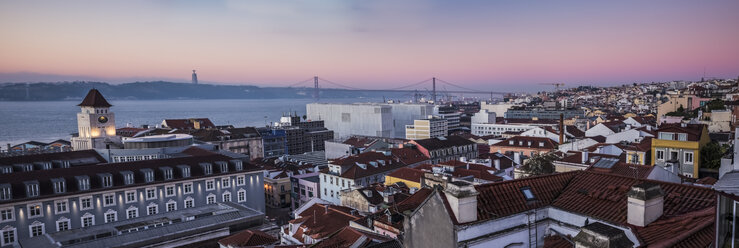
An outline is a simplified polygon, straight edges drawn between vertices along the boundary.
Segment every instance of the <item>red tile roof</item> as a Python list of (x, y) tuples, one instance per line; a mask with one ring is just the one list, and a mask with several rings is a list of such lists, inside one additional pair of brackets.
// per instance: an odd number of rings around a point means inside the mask
[(331, 234), (349, 225), (349, 222), (362, 218), (360, 216), (351, 214), (352, 210), (351, 208), (332, 205), (315, 204), (301, 212), (299, 216), (300, 218), (289, 221), (291, 223), (295, 224), (300, 222), (300, 226), (293, 236), (299, 240), (303, 240), (302, 236), (303, 234), (311, 236), (314, 239), (321, 239), (327, 237)]
[[(540, 149), (555, 149), (559, 144), (548, 138), (544, 137), (517, 136), (515, 136), (504, 140), (490, 146), (515, 147), (535, 148)], [(543, 146), (539, 144), (542, 142)]]
[(610, 168), (597, 168), (592, 166), (588, 167), (587, 171), (588, 170), (604, 173), (634, 178), (645, 179), (647, 178), (654, 168), (653, 166), (626, 163), (618, 162)]
[[(334, 160), (329, 164), (338, 165), (344, 167), (349, 167), (339, 176), (346, 178), (357, 179), (399, 169), (407, 166), (409, 162), (420, 162), (426, 160), (425, 156), (421, 157), (418, 157), (408, 150), (397, 149), (395, 153), (401, 155), (399, 156), (386, 155), (380, 152), (366, 152)], [(360, 167), (357, 163), (366, 165), (365, 168)], [(378, 161), (384, 161), (384, 165), (379, 162)], [(377, 162), (377, 166), (371, 164)], [(411, 148), (403, 148), (407, 149)]]
[(410, 165), (422, 162), (430, 159), (417, 149), (410, 147), (406, 147), (404, 148), (394, 148), (390, 149), (393, 158), (399, 159), (402, 164)]
[(107, 101), (98, 90), (94, 88), (90, 90), (81, 103), (76, 106), (93, 107), (98, 107), (107, 108), (112, 106), (111, 104), (107, 102)]
[(368, 244), (372, 242), (383, 242), (391, 240), (392, 238), (374, 233), (367, 232), (347, 226), (343, 228), (339, 231), (333, 234), (328, 238), (321, 241), (310, 247), (319, 248), (345, 248), (351, 247), (363, 237), (367, 238), (364, 242), (359, 245), (359, 247), (363, 247)]
[(195, 122), (200, 122), (200, 129), (217, 128), (208, 118), (191, 118), (189, 119), (165, 119), (166, 126), (170, 128), (177, 129), (195, 129)]
[(224, 246), (231, 246), (235, 247), (244, 246), (258, 246), (272, 244), (280, 240), (264, 232), (257, 230), (246, 230), (219, 240), (218, 243)]
[(365, 148), (370, 146), (374, 144), (378, 141), (378, 139), (374, 139), (363, 137), (351, 137), (346, 140), (342, 143), (350, 145), (356, 148), (361, 148), (359, 147)]
[[(711, 228), (715, 220), (715, 209), (716, 199), (714, 191), (708, 188), (649, 180), (635, 180), (634, 178), (591, 171), (574, 171), (474, 186), (478, 192), (478, 219), (475, 223), (503, 217), (547, 206), (551, 206), (569, 212), (579, 214), (619, 225), (632, 227), (640, 240), (647, 246), (668, 247), (672, 245), (699, 245), (694, 247), (707, 247), (712, 240), (712, 234), (706, 228)], [(627, 223), (627, 193), (631, 187), (644, 181), (659, 184), (664, 193), (664, 214), (654, 222), (644, 227), (634, 227)], [(521, 189), (528, 186), (536, 199), (527, 201)], [(451, 218), (455, 224), (456, 220), (452, 214)]]
[(424, 173), (422, 170), (413, 168), (404, 167), (397, 170), (387, 175), (388, 176), (394, 177), (396, 178), (420, 183), (422, 177), (423, 177)]
[(446, 137), (441, 137), (425, 139), (410, 141), (430, 151), (454, 147), (470, 145), (476, 144), (475, 143), (467, 139), (460, 136), (444, 136)]
[[(687, 141), (699, 141), (703, 133), (703, 129), (707, 126), (703, 124), (688, 124), (687, 123), (685, 127), (681, 127), (682, 123), (678, 124), (662, 124), (658, 130), (656, 130), (657, 133), (662, 132), (684, 133), (687, 134)], [(677, 140), (677, 135), (674, 139)], [(659, 139), (659, 136), (655, 137)]]

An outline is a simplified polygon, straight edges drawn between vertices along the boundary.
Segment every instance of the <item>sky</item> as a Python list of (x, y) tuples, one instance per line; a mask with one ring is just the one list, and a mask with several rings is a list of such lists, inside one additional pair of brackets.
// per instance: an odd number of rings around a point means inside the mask
[(639, 82), (682, 80), (699, 80), (705, 73), (706, 77), (735, 78), (739, 77), (739, 0), (700, 1), (666, 0), (644, 1), (498, 1), (484, 0), (436, 1), (402, 0), (239, 1), (233, 0), (189, 1), (164, 0), (160, 1), (66, 1), (2, 0), (0, 8), (0, 82), (98, 80), (116, 83), (157, 80), (189, 82), (192, 70), (196, 69), (201, 82), (271, 86), (285, 86), (316, 76), (355, 87), (378, 89), (397, 87), (435, 77), (467, 87), (484, 90), (514, 86), (527, 87), (544, 83), (563, 83), (567, 86), (584, 85), (608, 85)]

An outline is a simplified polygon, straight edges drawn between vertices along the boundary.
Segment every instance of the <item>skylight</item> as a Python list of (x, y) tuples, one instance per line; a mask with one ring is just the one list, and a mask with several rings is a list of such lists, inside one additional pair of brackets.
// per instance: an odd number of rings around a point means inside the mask
[(535, 200), (535, 197), (530, 187), (526, 186), (527, 187), (522, 187), (521, 190), (525, 197), (527, 201), (531, 201)]

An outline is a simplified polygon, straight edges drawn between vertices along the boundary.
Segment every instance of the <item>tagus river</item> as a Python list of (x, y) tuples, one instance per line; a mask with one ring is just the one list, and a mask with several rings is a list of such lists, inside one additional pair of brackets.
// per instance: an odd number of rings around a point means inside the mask
[[(263, 126), (267, 123), (278, 121), (283, 113), (295, 111), (301, 116), (305, 114), (305, 105), (314, 101), (307, 99), (227, 99), (220, 100), (108, 100), (113, 106), (111, 110), (115, 115), (117, 127), (123, 127), (129, 124), (135, 127), (145, 124), (152, 125), (160, 124), (163, 119), (186, 118), (208, 118), (218, 125), (233, 125), (237, 127), (250, 126)], [(0, 102), (0, 144), (4, 147), (7, 143), (16, 144), (32, 140), (44, 142), (48, 142), (58, 139), (70, 140), (70, 134), (77, 132), (76, 114), (80, 111), (79, 101)], [(344, 99), (329, 99), (321, 102), (349, 103), (354, 102), (380, 102), (382, 99), (369, 99), (348, 98)]]

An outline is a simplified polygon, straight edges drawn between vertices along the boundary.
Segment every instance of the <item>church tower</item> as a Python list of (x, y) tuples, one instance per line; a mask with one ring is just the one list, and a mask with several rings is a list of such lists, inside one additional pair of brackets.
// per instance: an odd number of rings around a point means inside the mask
[(72, 145), (75, 150), (98, 149), (104, 149), (112, 142), (117, 141), (115, 122), (115, 113), (108, 111), (111, 106), (97, 89), (91, 89), (80, 104), (81, 112), (77, 113), (78, 129), (78, 136), (72, 138)]

